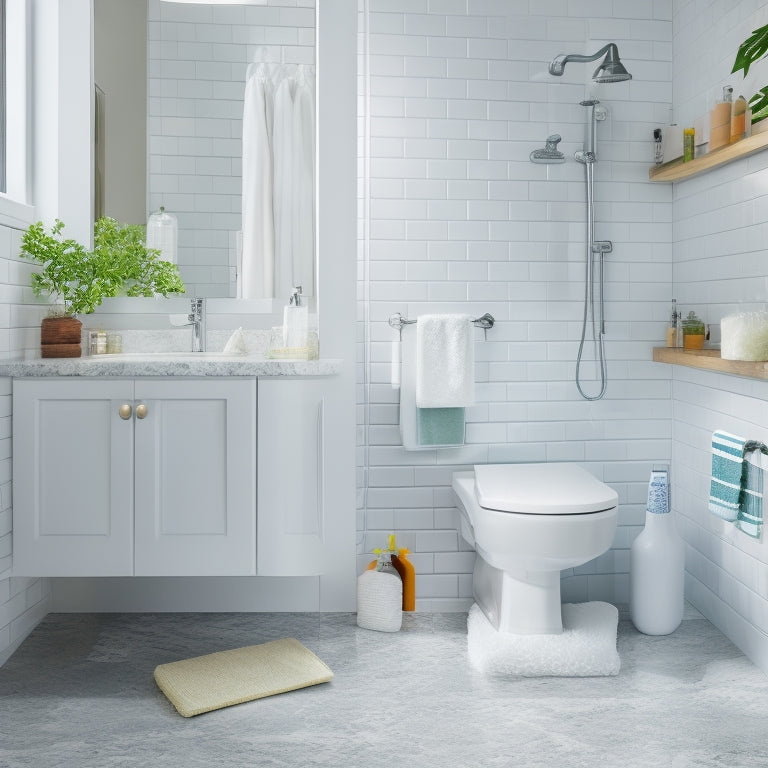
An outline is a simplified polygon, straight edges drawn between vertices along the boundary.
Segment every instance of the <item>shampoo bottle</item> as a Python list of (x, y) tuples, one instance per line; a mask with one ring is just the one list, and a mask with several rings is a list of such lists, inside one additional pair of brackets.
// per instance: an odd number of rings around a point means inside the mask
[(709, 151), (717, 149), (728, 144), (730, 139), (730, 132), (732, 105), (732, 89), (729, 85), (723, 88), (723, 100), (717, 103), (710, 113), (710, 130)]
[(290, 298), (289, 305), (284, 308), (283, 339), (284, 348), (302, 349), (307, 347), (308, 341), (308, 307), (302, 303), (302, 286), (296, 286)]

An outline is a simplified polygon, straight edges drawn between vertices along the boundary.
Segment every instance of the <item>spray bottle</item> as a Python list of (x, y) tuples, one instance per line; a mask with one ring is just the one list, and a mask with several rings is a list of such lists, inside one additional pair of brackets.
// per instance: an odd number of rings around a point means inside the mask
[(630, 616), (633, 623), (640, 632), (650, 635), (664, 635), (672, 633), (681, 623), (683, 611), (684, 564), (684, 545), (676, 530), (673, 517), (670, 512), (669, 473), (666, 467), (652, 469), (649, 486), (645, 528), (632, 544), (630, 554)]

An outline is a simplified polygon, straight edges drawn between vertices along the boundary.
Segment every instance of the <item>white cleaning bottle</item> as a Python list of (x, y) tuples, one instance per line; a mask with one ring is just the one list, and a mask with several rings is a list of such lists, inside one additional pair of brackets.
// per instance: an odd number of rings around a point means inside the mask
[(630, 554), (630, 616), (633, 623), (640, 632), (650, 635), (664, 635), (672, 633), (681, 623), (683, 611), (684, 568), (684, 545), (676, 530), (673, 517), (670, 513), (668, 471), (653, 469), (650, 480), (645, 528), (632, 544)]
[(392, 550), (380, 550), (375, 569), (366, 570), (358, 577), (357, 588), (357, 623), (361, 628), (386, 632), (395, 632), (400, 630), (402, 623), (402, 607), (403, 583), (391, 560)]
[(293, 289), (288, 306), (284, 307), (283, 342), (284, 348), (306, 348), (308, 344), (308, 307), (302, 304), (302, 287), (298, 286)]

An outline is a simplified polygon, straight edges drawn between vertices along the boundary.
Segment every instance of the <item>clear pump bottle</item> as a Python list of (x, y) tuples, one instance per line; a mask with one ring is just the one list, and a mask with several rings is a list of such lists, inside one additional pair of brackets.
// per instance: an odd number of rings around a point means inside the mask
[(680, 323), (680, 318), (677, 309), (676, 299), (672, 299), (672, 311), (669, 325), (666, 332), (666, 347), (677, 347), (677, 329)]

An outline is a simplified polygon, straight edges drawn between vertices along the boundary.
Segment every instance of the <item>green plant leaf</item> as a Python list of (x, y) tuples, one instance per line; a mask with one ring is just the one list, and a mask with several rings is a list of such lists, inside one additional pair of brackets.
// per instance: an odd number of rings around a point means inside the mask
[(106, 297), (114, 297), (121, 292), (137, 296), (167, 295), (186, 292), (176, 266), (161, 260), (158, 251), (146, 248), (144, 241), (144, 228), (137, 225), (123, 225), (113, 219), (104, 217), (94, 224), (94, 250), (88, 251), (76, 241), (62, 238), (64, 224), (57, 219), (49, 234), (40, 221), (32, 225), (23, 233), (21, 255), (42, 264), (42, 270), (31, 275), (31, 286), (35, 295), (50, 294), (60, 299), (68, 314), (88, 314), (94, 312)]
[(768, 116), (768, 85), (750, 98), (749, 105), (752, 111), (752, 124)]
[(740, 45), (736, 57), (732, 70), (732, 74), (743, 69), (744, 77), (747, 76), (750, 66), (768, 53), (768, 25), (753, 31), (752, 35)]

